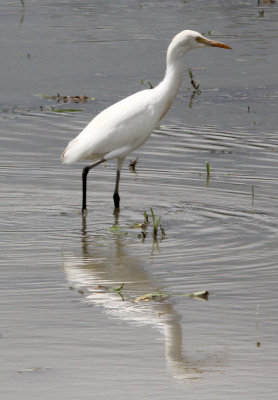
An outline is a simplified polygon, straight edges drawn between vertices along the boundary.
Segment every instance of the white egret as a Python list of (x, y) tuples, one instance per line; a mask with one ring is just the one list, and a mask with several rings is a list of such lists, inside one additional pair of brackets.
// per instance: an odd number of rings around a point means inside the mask
[(76, 138), (69, 142), (61, 157), (63, 164), (70, 164), (79, 161), (94, 160), (94, 163), (84, 168), (82, 173), (83, 191), (82, 212), (85, 216), (87, 212), (86, 203), (87, 179), (88, 173), (91, 169), (104, 162), (111, 159), (117, 159), (117, 168), (116, 183), (113, 197), (115, 208), (119, 208), (120, 201), (119, 190), (120, 172), (126, 157), (134, 150), (144, 144), (157, 124), (164, 116), (173, 103), (183, 79), (183, 59), (187, 51), (208, 46), (232, 49), (228, 45), (208, 39), (198, 32), (185, 29), (173, 38), (167, 50), (166, 71), (164, 78), (155, 88), (140, 91), (112, 105), (97, 115)]

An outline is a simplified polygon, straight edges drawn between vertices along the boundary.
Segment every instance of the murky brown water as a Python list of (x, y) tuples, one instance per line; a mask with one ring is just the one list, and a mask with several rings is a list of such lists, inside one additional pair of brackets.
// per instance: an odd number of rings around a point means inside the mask
[[(277, 107), (278, 103), (277, 68), (277, 32), (278, 6), (263, 4), (258, 8), (256, 1), (161, 1), (79, 2), (63, 1), (57, 2), (25, 1), (25, 12), (20, 1), (0, 5), (0, 30), (2, 39), (0, 168), (1, 188), (1, 378), (1, 399), (106, 399), (112, 395), (118, 399), (240, 399), (274, 399), (277, 392), (277, 270), (278, 248)], [(88, 214), (86, 224), (82, 222), (79, 212), (81, 204), (81, 165), (61, 166), (59, 157), (65, 146), (98, 111), (129, 94), (142, 88), (141, 80), (157, 83), (163, 77), (165, 52), (173, 35), (186, 28), (202, 31), (233, 46), (231, 52), (212, 49), (188, 53), (185, 63), (186, 78), (191, 67), (203, 93), (193, 98), (189, 80), (185, 82), (173, 107), (149, 141), (129, 159), (139, 158), (135, 174), (129, 171), (127, 162), (122, 175), (120, 216), (113, 216), (112, 197), (116, 167), (112, 161), (93, 171), (89, 177)], [(144, 211), (150, 212), (150, 206), (161, 219), (167, 237), (154, 242), (149, 225), (145, 241), (135, 225), (144, 221)], [(83, 104), (61, 104), (34, 95), (69, 95), (86, 95), (95, 99)], [(155, 292), (168, 293), (169, 297), (162, 302), (135, 303), (135, 297)], [(202, 289), (211, 292), (208, 301), (180, 296)], [(82, 109), (76, 112), (57, 113), (50, 108)], [(211, 167), (210, 181), (206, 176), (206, 161)]]

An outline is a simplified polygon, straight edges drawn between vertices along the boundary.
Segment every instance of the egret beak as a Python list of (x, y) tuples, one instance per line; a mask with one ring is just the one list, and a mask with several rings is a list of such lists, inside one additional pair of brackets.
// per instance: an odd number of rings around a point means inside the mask
[(197, 40), (201, 43), (207, 46), (216, 47), (218, 47), (228, 49), (232, 49), (231, 47), (223, 43), (207, 39), (208, 38), (202, 37), (198, 37)]

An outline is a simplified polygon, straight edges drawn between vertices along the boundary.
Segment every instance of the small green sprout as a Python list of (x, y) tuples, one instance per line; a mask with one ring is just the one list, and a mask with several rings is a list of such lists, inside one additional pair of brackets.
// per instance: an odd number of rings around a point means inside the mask
[(149, 222), (149, 219), (147, 218), (149, 218), (147, 213), (148, 212), (144, 211), (144, 223), (146, 226)]
[(207, 160), (206, 163), (207, 178), (211, 177), (210, 176), (210, 164)]
[(123, 302), (124, 300), (124, 296), (123, 298), (122, 290), (124, 286), (124, 284), (123, 282), (119, 288), (112, 288), (111, 287), (112, 291), (116, 292), (121, 298)]
[(60, 113), (74, 112), (78, 112), (83, 110), (81, 109), (63, 109), (51, 107), (48, 109), (53, 112)]
[(152, 216), (153, 230), (153, 237), (156, 238), (157, 238), (157, 234), (158, 228), (160, 224), (160, 219), (161, 219), (160, 215), (156, 220), (156, 218), (154, 214), (153, 210), (150, 206), (151, 216)]

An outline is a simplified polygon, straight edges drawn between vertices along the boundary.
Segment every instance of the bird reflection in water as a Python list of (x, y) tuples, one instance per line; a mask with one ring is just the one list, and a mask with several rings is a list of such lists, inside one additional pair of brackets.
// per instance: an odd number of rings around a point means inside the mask
[[(155, 327), (163, 334), (165, 343), (165, 356), (168, 370), (177, 379), (199, 379), (204, 372), (207, 361), (211, 362), (211, 356), (205, 356), (201, 359), (194, 360), (183, 352), (182, 341), (182, 332), (179, 314), (175, 311), (173, 302), (168, 297), (165, 301), (134, 302), (135, 297), (149, 293), (159, 292), (159, 284), (151, 274), (146, 271), (143, 258), (133, 254), (129, 249), (127, 238), (121, 235), (113, 235), (113, 237), (102, 237), (90, 236), (86, 229), (86, 218), (83, 219), (81, 254), (64, 256), (63, 266), (71, 288), (76, 290), (84, 296), (85, 301), (101, 307), (109, 315), (131, 323), (146, 324)], [(119, 216), (115, 215), (115, 225)], [(124, 285), (123, 290), (117, 289)]]

